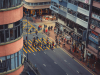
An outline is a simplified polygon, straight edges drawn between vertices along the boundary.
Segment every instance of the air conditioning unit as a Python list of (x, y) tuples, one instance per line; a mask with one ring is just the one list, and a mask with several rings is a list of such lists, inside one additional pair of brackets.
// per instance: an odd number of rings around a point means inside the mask
[(91, 29), (95, 29), (95, 26), (94, 25), (90, 26), (93, 28)]
[(58, 0), (61, 1), (63, 0)]

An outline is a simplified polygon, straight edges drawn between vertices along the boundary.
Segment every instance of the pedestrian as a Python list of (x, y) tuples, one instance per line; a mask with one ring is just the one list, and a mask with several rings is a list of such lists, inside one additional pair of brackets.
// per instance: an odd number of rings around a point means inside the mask
[(63, 38), (65, 37), (62, 37), (62, 41), (63, 43)]
[(37, 39), (38, 41), (38, 36), (36, 37)]
[(26, 35), (26, 39), (27, 41), (27, 37)]
[(42, 36), (42, 40), (43, 42), (43, 38)]
[(37, 36), (38, 31), (36, 30), (35, 34), (36, 33)]
[(64, 44), (66, 40), (66, 39), (65, 37), (64, 40)]
[(52, 46), (50, 43), (50, 50)]
[(55, 43), (55, 47), (57, 48), (57, 43)]
[(32, 27), (33, 32), (34, 31), (34, 27)]
[(31, 30), (30, 28), (30, 35), (32, 31)]

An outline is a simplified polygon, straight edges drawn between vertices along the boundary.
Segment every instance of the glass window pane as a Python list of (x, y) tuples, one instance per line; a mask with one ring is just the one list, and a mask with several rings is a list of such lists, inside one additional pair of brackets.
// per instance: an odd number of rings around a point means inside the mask
[(9, 56), (8, 54), (7, 59), (10, 59), (10, 55)]
[(7, 71), (11, 70), (11, 63), (10, 59), (7, 59), (7, 64), (6, 62), (7, 66)]
[(14, 54), (12, 54), (11, 57), (12, 59), (14, 56)]
[(1, 42), (4, 42), (4, 31), (0, 31), (0, 34)]
[(18, 66), (18, 62), (17, 64), (18, 61), (16, 60), (18, 60), (16, 55), (15, 59), (16, 63), (16, 69)]
[(15, 65), (14, 58), (11, 58), (11, 69), (15, 69)]
[(9, 34), (9, 30), (5, 30), (6, 41), (9, 41), (10, 39)]
[(13, 34), (13, 29), (10, 29), (10, 40), (13, 40), (14, 39)]
[(15, 34), (15, 40), (17, 37), (17, 27), (15, 27), (15, 32), (14, 30)]
[(19, 56), (19, 65), (21, 65), (21, 53)]
[(20, 26), (18, 26), (18, 38), (20, 35)]

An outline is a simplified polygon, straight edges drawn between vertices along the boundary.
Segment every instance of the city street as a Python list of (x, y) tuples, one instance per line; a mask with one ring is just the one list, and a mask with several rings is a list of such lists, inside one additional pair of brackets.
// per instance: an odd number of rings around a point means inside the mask
[[(95, 75), (91, 72), (80, 63), (78, 62), (67, 53), (67, 51), (65, 51), (61, 48), (58, 45), (57, 49), (55, 46), (53, 50), (49, 48), (51, 47), (50, 46), (48, 47), (46, 48), (48, 49), (42, 49), (42, 47), (39, 47), (39, 50), (35, 49), (32, 45), (32, 47), (29, 46), (32, 44), (33, 35), (36, 36), (35, 31), (38, 27), (38, 26), (32, 23), (27, 24), (29, 25), (29, 29), (30, 29), (33, 27), (36, 29), (30, 34), (29, 32), (28, 38), (29, 42), (28, 40), (28, 50), (24, 45), (23, 50), (24, 52), (27, 57), (27, 52), (28, 54), (28, 58), (35, 67), (37, 67), (41, 75)], [(35, 41), (37, 42), (41, 42), (41, 38), (43, 37), (46, 45), (46, 37), (47, 39), (46, 35), (42, 34), (42, 31), (40, 30), (37, 35), (39, 38)], [(23, 38), (24, 36), (24, 41), (25, 39), (27, 44), (26, 36), (27, 34), (26, 35), (26, 30), (24, 30), (24, 33)], [(27, 27), (26, 23), (23, 24), (24, 29)], [(49, 42), (52, 43), (52, 41), (53, 40), (49, 39)], [(29, 31), (31, 30), (27, 30)]]

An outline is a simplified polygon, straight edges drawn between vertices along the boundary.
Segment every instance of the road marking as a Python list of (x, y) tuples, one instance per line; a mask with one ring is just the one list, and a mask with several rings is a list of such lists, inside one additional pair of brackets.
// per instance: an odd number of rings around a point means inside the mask
[[(92, 72), (86, 67), (78, 61), (79, 60), (73, 59), (82, 66), (93, 75), (95, 74)], [(73, 56), (69, 54), (67, 53), (69, 52), (65, 51), (66, 50), (58, 46), (58, 48), (60, 48), (62, 50), (72, 58)]]
[(47, 53), (45, 52), (44, 52), (45, 54)]
[(68, 62), (66, 60), (63, 61)]
[(32, 54), (37, 55), (35, 53)]
[(66, 75), (68, 75), (67, 72)]
[(78, 71), (77, 71), (78, 73), (80, 72)]
[(46, 67), (46, 65), (44, 63), (43, 65)]
[(70, 63), (69, 62), (69, 64), (70, 64)]
[(58, 64), (56, 62), (53, 63)]
[(54, 49), (53, 51), (55, 52)]

